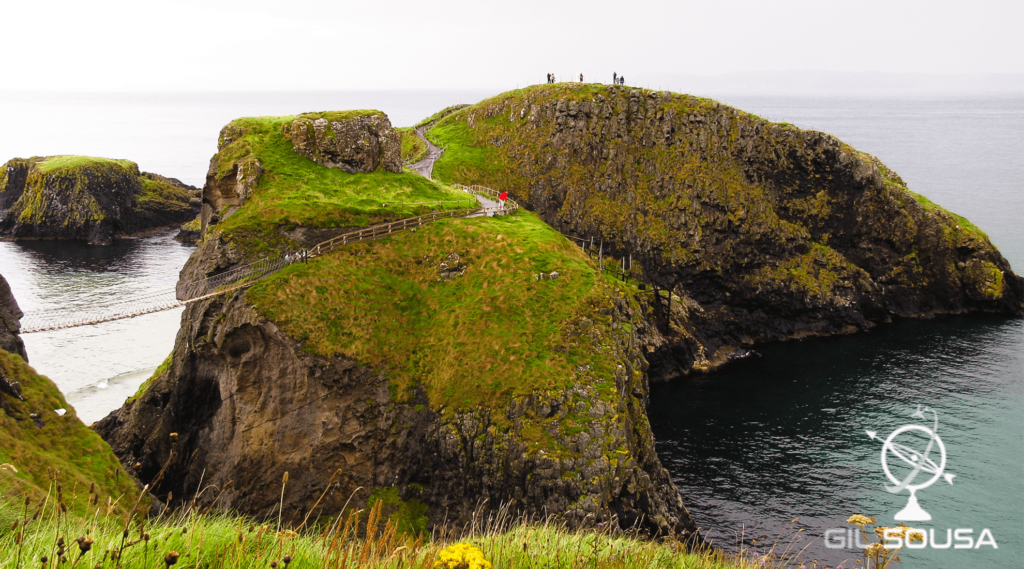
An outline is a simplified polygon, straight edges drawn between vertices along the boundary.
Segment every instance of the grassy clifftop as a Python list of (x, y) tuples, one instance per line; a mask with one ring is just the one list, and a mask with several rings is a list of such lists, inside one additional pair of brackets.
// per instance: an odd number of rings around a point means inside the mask
[(616, 257), (631, 255), (643, 280), (677, 294), (686, 308), (677, 313), (667, 302), (654, 302), (663, 326), (673, 319), (672, 330), (684, 330), (681, 368), (688, 369), (697, 361), (720, 363), (738, 344), (865, 329), (894, 317), (982, 311), (1020, 316), (1024, 311), (1024, 283), (978, 227), (909, 190), (901, 178), (876, 159), (827, 134), (771, 122), (711, 100), (671, 93), (600, 85), (560, 84), (536, 86), (505, 93), (441, 117), (426, 135), (447, 150), (433, 169), (435, 178), (449, 182), (478, 183), (504, 189), (563, 233), (602, 240)]
[[(211, 162), (206, 191), (207, 201), (211, 193), (237, 195), (238, 172), (257, 165), (243, 205), (235, 211), (221, 211), (224, 219), (215, 226), (224, 239), (255, 250), (289, 246), (288, 232), (300, 227), (318, 230), (351, 227), (361, 227), (409, 217), (434, 210), (461, 209), (476, 203), (466, 195), (411, 173), (397, 174), (383, 171), (352, 173), (318, 164), (296, 152), (282, 130), (299, 116), (245, 118), (234, 120), (222, 130), (218, 152)], [(346, 113), (319, 113), (335, 118)]]
[[(529, 212), (514, 216), (441, 221), (377, 242), (347, 247), (312, 263), (293, 266), (251, 288), (247, 296), (258, 309), (313, 352), (324, 357), (344, 356), (387, 371), (398, 401), (413, 399), (415, 388), (424, 388), (434, 406), (461, 408), (499, 405), (508, 398), (542, 390), (563, 389), (578, 380), (578, 367), (589, 363), (595, 376), (610, 377), (615, 361), (602, 356), (602, 346), (575, 328), (581, 318), (596, 316), (596, 308), (609, 304), (615, 295), (582, 251)], [(557, 279), (537, 280), (540, 273), (547, 277), (553, 272), (560, 273)]]
[(9, 160), (0, 171), (0, 235), (17, 238), (42, 238), (75, 239), (104, 243), (119, 235), (126, 235), (183, 222), (199, 211), (199, 191), (177, 180), (150, 173), (142, 173), (133, 161), (81, 156), (52, 156)]

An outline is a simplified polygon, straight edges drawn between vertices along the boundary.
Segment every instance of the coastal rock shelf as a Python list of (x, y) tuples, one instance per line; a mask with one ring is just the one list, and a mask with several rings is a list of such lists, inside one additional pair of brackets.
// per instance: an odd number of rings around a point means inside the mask
[(18, 239), (62, 239), (83, 240), (92, 243), (109, 243), (114, 237), (131, 235), (157, 228), (181, 223), (196, 216), (200, 208), (199, 190), (175, 179), (139, 171), (137, 164), (131, 161), (79, 156), (53, 156), (9, 160), (0, 171), (0, 236)]

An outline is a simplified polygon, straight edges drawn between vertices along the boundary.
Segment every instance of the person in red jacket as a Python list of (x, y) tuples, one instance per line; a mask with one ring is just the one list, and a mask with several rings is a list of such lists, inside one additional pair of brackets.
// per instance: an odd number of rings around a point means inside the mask
[(503, 209), (505, 208), (505, 204), (508, 197), (507, 192), (501, 192), (498, 197), (499, 201), (499, 208)]

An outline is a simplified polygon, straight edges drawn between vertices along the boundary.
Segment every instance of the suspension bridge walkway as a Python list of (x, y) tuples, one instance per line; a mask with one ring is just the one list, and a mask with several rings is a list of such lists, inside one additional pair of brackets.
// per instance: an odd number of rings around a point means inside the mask
[(510, 214), (518, 210), (520, 204), (508, 198), (503, 207), (497, 200), (499, 191), (478, 185), (466, 186), (454, 185), (458, 189), (475, 196), (480, 207), (435, 212), (351, 231), (319, 243), (307, 249), (299, 250), (236, 267), (228, 271), (196, 280), (126, 298), (120, 298), (88, 309), (36, 311), (29, 311), (21, 320), (23, 334), (58, 330), (119, 320), (172, 309), (194, 303), (249, 286), (293, 263), (307, 261), (349, 244), (379, 239), (395, 233), (415, 228), (439, 219), (464, 218)]

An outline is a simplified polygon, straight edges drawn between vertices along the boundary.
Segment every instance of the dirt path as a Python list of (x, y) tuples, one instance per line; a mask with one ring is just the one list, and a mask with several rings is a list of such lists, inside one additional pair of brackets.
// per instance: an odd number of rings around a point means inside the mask
[(432, 173), (433, 165), (443, 152), (441, 148), (435, 145), (426, 138), (424, 134), (429, 125), (418, 127), (415, 132), (417, 136), (426, 143), (428, 149), (427, 156), (423, 159), (409, 166), (409, 168), (415, 171), (427, 179), (432, 179)]

